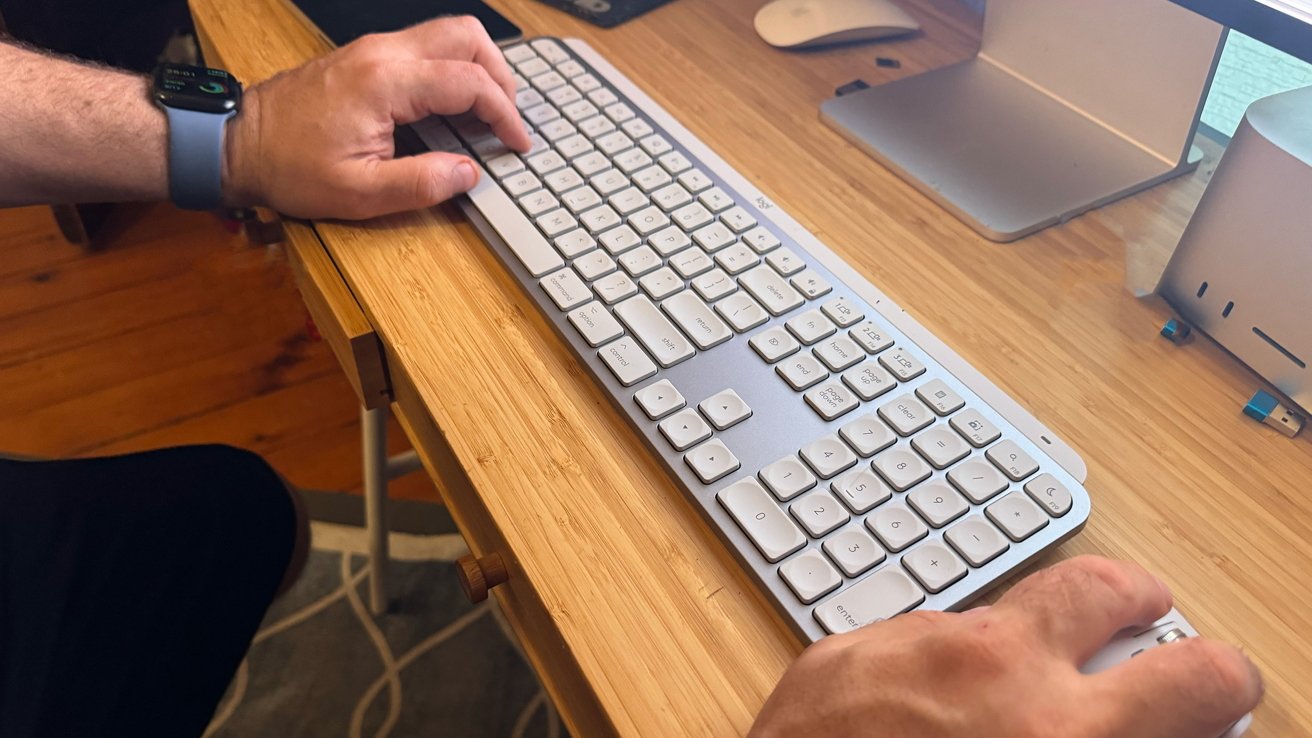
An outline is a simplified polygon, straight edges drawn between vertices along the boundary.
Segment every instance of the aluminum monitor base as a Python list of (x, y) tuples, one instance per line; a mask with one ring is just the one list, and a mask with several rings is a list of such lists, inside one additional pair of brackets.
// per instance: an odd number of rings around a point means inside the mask
[(983, 235), (995, 241), (1013, 240), (1193, 169), (1201, 157), (1190, 145), (1224, 37), (1224, 29), (1164, 0), (990, 0), (981, 51), (970, 60), (826, 101), (821, 108), (824, 121)]

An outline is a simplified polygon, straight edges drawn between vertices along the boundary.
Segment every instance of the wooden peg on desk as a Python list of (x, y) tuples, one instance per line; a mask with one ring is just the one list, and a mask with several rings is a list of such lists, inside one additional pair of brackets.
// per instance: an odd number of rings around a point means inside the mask
[(464, 556), (456, 561), (458, 578), (462, 589), (468, 599), (474, 604), (486, 600), (489, 589), (504, 583), (509, 579), (508, 571), (501, 556), (495, 552), (481, 557), (475, 558), (472, 554)]

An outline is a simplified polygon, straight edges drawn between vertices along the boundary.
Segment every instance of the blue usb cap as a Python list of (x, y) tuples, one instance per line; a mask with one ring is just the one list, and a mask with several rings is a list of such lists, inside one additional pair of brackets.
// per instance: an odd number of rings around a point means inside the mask
[(1262, 390), (1258, 390), (1244, 408), (1244, 413), (1255, 420), (1275, 428), (1283, 434), (1290, 437), (1296, 436), (1304, 425), (1304, 418), (1291, 411), (1279, 402), (1275, 396)]
[(1161, 335), (1176, 344), (1181, 344), (1189, 337), (1192, 331), (1188, 325), (1179, 321), (1178, 319), (1172, 318), (1165, 323), (1160, 332)]

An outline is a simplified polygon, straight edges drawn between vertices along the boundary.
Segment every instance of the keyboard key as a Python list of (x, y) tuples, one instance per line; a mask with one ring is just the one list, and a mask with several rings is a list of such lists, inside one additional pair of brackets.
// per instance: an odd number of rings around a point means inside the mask
[(658, 368), (638, 345), (637, 341), (629, 337), (623, 337), (608, 344), (599, 351), (598, 355), (624, 387), (630, 386), (655, 374)]
[(538, 127), (538, 132), (548, 140), (554, 142), (564, 139), (575, 134), (577, 130), (571, 123), (563, 119), (557, 119), (548, 122)]
[(847, 523), (850, 519), (848, 512), (826, 490), (817, 490), (800, 498), (789, 507), (792, 514), (814, 538), (819, 538)]
[(608, 254), (599, 250), (594, 250), (576, 258), (572, 262), (573, 267), (584, 280), (591, 281), (610, 273), (616, 269), (616, 263)]
[(575, 87), (585, 94), (601, 87), (601, 83), (590, 73), (587, 73), (573, 78), (572, 81)]
[(593, 287), (594, 293), (608, 305), (612, 305), (621, 300), (636, 294), (637, 286), (628, 275), (617, 271), (594, 282)]
[(605, 110), (606, 115), (612, 120), (617, 123), (621, 123), (635, 117), (634, 111), (626, 104), (622, 102), (617, 102), (607, 107)]
[(595, 190), (587, 186), (583, 186), (566, 193), (562, 196), (562, 201), (569, 210), (576, 214), (596, 207), (602, 203), (602, 198)]
[(966, 576), (968, 570), (964, 562), (945, 545), (937, 541), (930, 541), (907, 553), (902, 559), (902, 563), (929, 593), (938, 593)]
[(950, 419), (949, 424), (973, 446), (979, 448), (986, 446), (999, 438), (1001, 434), (999, 430), (979, 412), (973, 409), (969, 409)]
[(686, 403), (685, 399), (669, 380), (662, 379), (638, 391), (634, 396), (635, 400), (650, 420), (659, 420), (684, 407)]
[(600, 88), (587, 93), (588, 100), (601, 109), (618, 101), (618, 97), (611, 90), (604, 88)]
[(577, 221), (566, 211), (559, 208), (536, 218), (536, 223), (548, 237), (554, 237), (572, 229), (577, 225)]
[(865, 532), (861, 528), (854, 526), (837, 533), (826, 539), (823, 545), (823, 550), (836, 565), (849, 577), (856, 577), (884, 560), (886, 555), (882, 548)]
[(503, 180), (502, 185), (511, 196), (518, 196), (539, 188), (542, 182), (534, 175), (530, 172), (522, 171)]
[(767, 262), (781, 274), (788, 276), (799, 272), (805, 269), (805, 265), (795, 252), (786, 247), (782, 247), (767, 255)]
[(746, 419), (752, 415), (752, 410), (733, 389), (726, 389), (708, 398), (700, 403), (698, 408), (716, 429), (722, 431)]
[(917, 396), (934, 410), (938, 415), (943, 416), (949, 415), (964, 406), (964, 400), (951, 389), (943, 380), (936, 379), (925, 383), (915, 391)]
[(809, 352), (785, 359), (775, 367), (777, 372), (795, 391), (802, 391), (828, 378), (829, 374), (821, 364)]
[(580, 218), (582, 225), (595, 235), (620, 223), (620, 217), (613, 209), (606, 205), (601, 205), (583, 213)]
[(745, 478), (717, 493), (717, 499), (767, 560), (774, 563), (805, 546), (807, 539), (798, 526), (778, 506), (765, 490), (753, 478)]
[(723, 270), (717, 268), (705, 273), (692, 280), (691, 284), (693, 288), (700, 296), (709, 301), (714, 301), (737, 290), (737, 282), (726, 274)]
[[(714, 222), (696, 230), (692, 235), (694, 241), (707, 251), (713, 253), (735, 241), (735, 236), (723, 223)], [(751, 265), (746, 263), (737, 269), (731, 270), (726, 265), (722, 264), (730, 273), (735, 273)]]
[(872, 463), (874, 469), (896, 491), (904, 491), (931, 476), (932, 470), (921, 458), (906, 447), (897, 447), (888, 450), (876, 457)]
[(558, 152), (567, 160), (576, 158), (593, 150), (593, 145), (591, 141), (581, 134), (576, 134), (555, 143)]
[(971, 450), (969, 445), (945, 425), (940, 425), (916, 436), (912, 441), (912, 445), (935, 469), (944, 469), (967, 456)]
[(639, 283), (645, 293), (652, 299), (658, 301), (678, 292), (684, 288), (684, 282), (674, 271), (667, 267), (663, 267), (641, 278)]
[(581, 175), (572, 168), (568, 167), (553, 172), (545, 177), (544, 180), (549, 188), (555, 193), (559, 194), (567, 192), (583, 185), (584, 181)]
[(1006, 489), (1007, 481), (999, 471), (982, 459), (976, 458), (963, 463), (948, 474), (948, 480), (973, 502), (979, 505)]
[(779, 573), (802, 603), (809, 604), (841, 586), (842, 579), (834, 568), (819, 552), (812, 550), (803, 553), (789, 560), (780, 566)]
[(653, 128), (640, 118), (633, 118), (625, 121), (621, 125), (621, 129), (625, 131), (627, 135), (636, 140), (644, 139), (653, 134)]
[[(643, 137), (639, 137), (639, 145), (645, 152), (654, 157), (664, 154), (672, 150), (672, 146), (667, 139), (658, 134), (653, 134)], [(625, 128), (626, 132), (630, 130), (626, 124)]]
[(620, 152), (627, 150), (633, 146), (632, 140), (621, 131), (612, 130), (596, 138), (596, 144), (598, 149), (608, 156), (613, 157)]
[(1005, 537), (991, 524), (979, 515), (972, 515), (948, 530), (944, 537), (950, 545), (974, 567), (982, 566), (1008, 549), (1010, 545)]
[(850, 336), (856, 341), (870, 354), (876, 354), (892, 346), (894, 342), (881, 328), (871, 321), (866, 321), (849, 331)]
[(740, 285), (764, 305), (765, 309), (773, 315), (782, 315), (803, 304), (806, 300), (782, 279), (776, 271), (768, 266), (760, 265), (743, 274), (739, 279)]
[(669, 212), (687, 204), (691, 202), (692, 198), (688, 191), (678, 184), (670, 184), (656, 190), (652, 196), (654, 200), (664, 211)]
[(558, 203), (557, 199), (549, 192), (545, 190), (539, 190), (530, 194), (521, 197), (518, 201), (521, 207), (531, 216), (536, 216), (557, 207)]
[(642, 236), (647, 236), (669, 225), (670, 220), (658, 207), (648, 206), (629, 216), (627, 223)]
[(491, 159), (485, 165), (488, 171), (499, 179), (502, 179), (516, 173), (524, 170), (524, 164), (518, 155), (512, 154), (504, 154)]
[(507, 61), (513, 65), (517, 65), (537, 57), (537, 55), (528, 44), (520, 44), (504, 50), (504, 55)]
[(678, 151), (672, 151), (658, 158), (658, 163), (672, 175), (676, 175), (690, 168), (692, 165), (682, 153)]
[(836, 435), (830, 434), (819, 439), (803, 447), (800, 451), (800, 455), (821, 479), (828, 479), (833, 477), (856, 464), (857, 458), (850, 448)]
[(555, 71), (550, 71), (540, 75), (533, 76), (523, 71), (524, 67), (520, 67), (522, 73), (528, 76), (531, 84), (541, 92), (545, 93), (563, 85), (567, 84), (565, 79)]
[(619, 255), (641, 244), (642, 240), (627, 224), (606, 231), (597, 238), (604, 249), (613, 255)]
[(872, 400), (896, 387), (897, 383), (894, 377), (876, 361), (872, 359), (866, 361), (847, 372), (843, 376), (844, 382), (865, 401)]
[(758, 226), (745, 233), (742, 237), (743, 242), (748, 244), (752, 248), (760, 254), (765, 254), (780, 246), (780, 240), (772, 233), (765, 228)]
[(841, 328), (846, 328), (863, 319), (864, 316), (857, 305), (845, 297), (840, 297), (825, 303), (822, 307), (823, 313)]
[(808, 268), (791, 278), (791, 284), (808, 299), (815, 299), (832, 291), (831, 285), (818, 273)]
[(565, 63), (572, 63), (577, 64), (577, 62), (572, 62), (568, 53), (556, 42), (550, 39), (537, 39), (530, 42), (531, 47), (546, 60), (551, 63), (557, 65)]
[(692, 409), (685, 409), (667, 418), (659, 424), (658, 428), (675, 450), (682, 451), (710, 437), (712, 433), (710, 426)]
[(712, 221), (713, 216), (706, 208), (699, 203), (694, 202), (677, 209), (672, 213), (672, 217), (677, 224), (686, 231), (691, 232)]
[(634, 148), (617, 155), (614, 159), (615, 165), (627, 174), (633, 174), (640, 170), (652, 164), (652, 158), (640, 149)]
[(710, 484), (739, 469), (741, 464), (720, 439), (713, 439), (694, 448), (685, 455), (685, 461), (703, 483)]
[(579, 157), (571, 162), (573, 167), (584, 177), (591, 177), (599, 173), (610, 169), (610, 162), (605, 156), (599, 152), (593, 152)]
[(776, 326), (765, 331), (752, 338), (750, 342), (751, 347), (769, 364), (791, 355), (799, 350), (800, 344), (784, 329)]
[(835, 495), (854, 513), (862, 514), (891, 499), (891, 491), (868, 467), (862, 466), (834, 480), (830, 486)]
[(663, 256), (667, 257), (689, 246), (691, 241), (687, 234), (677, 227), (669, 226), (648, 237), (648, 243)]
[(923, 602), (925, 598), (923, 591), (900, 567), (888, 566), (870, 575), (817, 606), (813, 614), (829, 634), (847, 633), (874, 622), (886, 620), (911, 609)]
[(805, 394), (805, 401), (826, 421), (833, 420), (857, 408), (860, 403), (854, 394), (839, 381), (831, 381), (813, 388)]
[(704, 191), (698, 196), (698, 200), (709, 210), (714, 213), (718, 213), (726, 210), (734, 205), (733, 200), (719, 187), (713, 187)]
[(557, 71), (567, 78), (572, 78), (585, 73), (586, 71), (584, 67), (576, 61), (572, 60), (568, 60), (557, 63)]
[(662, 266), (662, 261), (658, 254), (648, 246), (641, 246), (625, 253), (619, 259), (620, 265), (633, 277), (640, 277)]
[(649, 201), (644, 193), (637, 188), (630, 186), (610, 196), (606, 201), (621, 215), (626, 216), (647, 206)]
[(786, 322), (787, 329), (804, 345), (811, 345), (824, 338), (831, 335), (836, 331), (836, 327), (819, 310), (810, 310)]
[(860, 456), (868, 458), (896, 443), (897, 437), (887, 425), (875, 415), (867, 414), (843, 426), (840, 430), (840, 435)]
[(692, 345), (646, 296), (637, 296), (626, 300), (615, 307), (615, 315), (638, 339), (662, 367), (670, 367), (693, 356), (695, 351)]
[(759, 473), (761, 481), (781, 500), (786, 501), (806, 490), (810, 489), (816, 485), (817, 480), (808, 468), (795, 456), (788, 456), (763, 468)]
[[(565, 118), (576, 124), (587, 119), (598, 115), (599, 110), (593, 103), (588, 100), (577, 100), (561, 107), (560, 111)], [(599, 142), (598, 147), (603, 149), (608, 154), (614, 153), (601, 147)]]
[(1005, 440), (988, 449), (986, 455), (991, 462), (1000, 469), (1013, 481), (1021, 481), (1038, 471), (1040, 465), (1013, 441)]
[(560, 154), (552, 150), (548, 150), (527, 158), (527, 164), (534, 172), (540, 176), (556, 170), (566, 166), (567, 162)]
[(568, 258), (573, 258), (594, 249), (597, 243), (584, 229), (576, 229), (556, 237), (553, 242), (561, 254)]
[(695, 169), (689, 169), (678, 176), (678, 182), (689, 191), (693, 193), (698, 193), (712, 186), (713, 182), (702, 171)]
[(926, 371), (925, 366), (911, 353), (905, 349), (899, 348), (879, 356), (879, 361), (900, 380), (904, 382), (909, 381), (922, 374)]
[(986, 509), (986, 515), (1014, 541), (1022, 541), (1048, 524), (1049, 516), (1025, 495), (1017, 491), (1006, 495)]
[(653, 165), (634, 173), (632, 180), (643, 192), (652, 193), (661, 188), (669, 185), (672, 181), (670, 175), (657, 165)]
[(1044, 473), (1026, 483), (1023, 487), (1033, 500), (1046, 509), (1051, 516), (1059, 517), (1069, 512), (1072, 507), (1072, 495), (1052, 474)]
[(574, 309), (569, 314), (569, 319), (572, 324), (590, 346), (597, 347), (622, 335), (623, 329), (611, 314), (599, 302), (593, 301)]
[(928, 529), (924, 522), (901, 502), (893, 502), (879, 508), (866, 519), (866, 526), (889, 552), (899, 552), (927, 535)]
[[(594, 175), (588, 181), (602, 196), (608, 196), (629, 186), (629, 181), (624, 174), (615, 169), (609, 169)], [(607, 223), (604, 227), (608, 227), (614, 223)], [(618, 223), (618, 214), (614, 220)]]
[(769, 318), (765, 309), (748, 295), (738, 292), (724, 298), (715, 304), (715, 309), (737, 332), (742, 333), (766, 322)]
[(935, 416), (926, 406), (910, 394), (904, 394), (895, 398), (882, 406), (878, 410), (880, 417), (902, 436), (908, 436), (924, 428), (933, 422)]
[(574, 270), (566, 268), (549, 275), (540, 281), (540, 285), (560, 310), (567, 310), (587, 302), (592, 297), (587, 286)]
[(843, 335), (820, 341), (813, 350), (815, 354), (831, 371), (840, 372), (849, 368), (865, 359), (866, 354), (859, 346)]
[(919, 487), (908, 493), (907, 500), (913, 509), (934, 528), (940, 528), (969, 511), (969, 505), (963, 497), (948, 485), (936, 481)]
[(669, 258), (669, 265), (685, 279), (689, 279), (713, 268), (713, 261), (699, 247), (691, 247)]
[(661, 305), (662, 310), (692, 339), (699, 349), (706, 350), (726, 341), (733, 337), (733, 331), (695, 294), (689, 291), (683, 291), (664, 301)]

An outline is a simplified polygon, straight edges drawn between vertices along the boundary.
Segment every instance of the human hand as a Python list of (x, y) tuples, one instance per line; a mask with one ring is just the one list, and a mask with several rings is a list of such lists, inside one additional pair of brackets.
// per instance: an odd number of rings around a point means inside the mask
[(470, 189), (477, 181), (477, 169), (468, 157), (438, 151), (395, 159), (393, 128), (436, 114), (450, 115), (473, 111), (512, 149), (526, 152), (530, 147), (528, 133), (515, 105), (515, 85), (510, 68), (480, 23), (471, 16), (436, 19), (396, 33), (366, 36), (323, 57), (247, 89), (240, 114), (228, 125), (224, 178), (225, 200), (231, 205), (265, 205), (293, 217), (361, 219), (399, 211), (431, 206)]
[(1263, 690), (1260, 673), (1236, 647), (1196, 637), (1157, 647), (1099, 674), (1083, 675), (1077, 669), (1122, 629), (1147, 624), (1168, 613), (1173, 598), (1162, 583), (1137, 565), (1092, 557), (1067, 560), (1021, 581), (994, 605), (960, 613), (912, 612), (842, 635), (827, 637), (808, 648), (786, 673), (760, 713), (750, 735), (754, 738), (781, 736), (878, 736), (882, 738), (1128, 738), (1214, 738), (1258, 704)]

